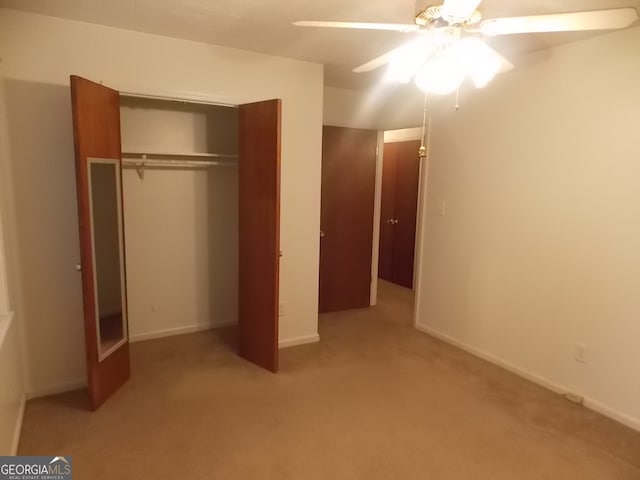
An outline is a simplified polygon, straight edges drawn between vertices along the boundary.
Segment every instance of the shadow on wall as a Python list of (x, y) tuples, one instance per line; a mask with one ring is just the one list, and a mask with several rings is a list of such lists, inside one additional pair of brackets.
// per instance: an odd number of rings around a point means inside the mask
[(26, 344), (29, 354), (27, 389), (41, 391), (83, 381), (85, 377), (81, 275), (74, 268), (80, 259), (70, 92), (69, 87), (8, 79), (3, 80), (6, 110), (10, 170), (14, 198), (15, 258), (10, 259), (12, 271), (20, 273), (12, 282), (16, 285), (18, 302), (16, 306), (25, 322)]
[[(238, 323), (238, 311), (239, 227), (238, 220), (239, 212), (238, 167), (213, 167), (208, 170), (208, 206), (209, 292), (209, 310), (212, 320), (224, 323)], [(238, 110), (234, 108), (213, 107), (207, 117), (207, 152), (237, 154), (239, 133), (238, 128)], [(232, 159), (222, 159), (227, 161)]]

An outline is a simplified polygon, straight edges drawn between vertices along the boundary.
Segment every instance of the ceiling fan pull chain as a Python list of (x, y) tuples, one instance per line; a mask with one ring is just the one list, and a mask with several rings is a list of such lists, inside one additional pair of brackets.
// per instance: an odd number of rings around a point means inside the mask
[(427, 123), (427, 99), (428, 95), (425, 91), (424, 101), (423, 114), (422, 132), (421, 141), (421, 145), (418, 152), (421, 160), (427, 158), (427, 148), (425, 147), (427, 131), (426, 127)]
[(456, 113), (458, 110), (459, 112), (459, 85), (458, 88), (456, 90), (455, 108)]

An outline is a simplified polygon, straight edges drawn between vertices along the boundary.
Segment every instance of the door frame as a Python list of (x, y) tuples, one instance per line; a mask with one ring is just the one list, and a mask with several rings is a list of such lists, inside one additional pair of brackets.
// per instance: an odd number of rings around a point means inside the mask
[[(374, 242), (372, 264), (371, 305), (376, 305), (377, 301), (378, 277), (378, 263), (380, 228), (380, 217), (382, 194), (382, 171), (384, 143), (420, 140), (422, 136), (422, 127), (414, 127), (414, 128), (380, 131), (376, 176), (374, 212)], [(420, 296), (423, 270), (421, 266), (424, 255), (424, 237), (422, 231), (426, 222), (427, 179), (428, 175), (429, 151), (425, 161), (421, 161), (420, 166), (418, 184), (418, 200), (416, 216), (416, 228), (413, 285), (414, 297), (413, 322), (414, 328), (417, 324), (420, 313), (419, 308), (421, 301)], [(426, 132), (428, 137), (430, 132)]]

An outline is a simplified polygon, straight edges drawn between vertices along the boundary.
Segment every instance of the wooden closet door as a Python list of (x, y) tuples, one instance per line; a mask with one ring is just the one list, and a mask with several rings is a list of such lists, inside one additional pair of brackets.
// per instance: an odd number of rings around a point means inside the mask
[(377, 137), (377, 131), (324, 126), (323, 133), (321, 195), (321, 219), (319, 301), (319, 312), (328, 312), (370, 306), (371, 267), (373, 232), (373, 222)]
[[(95, 410), (126, 382), (130, 375), (128, 328), (126, 321), (126, 289), (124, 285), (124, 255), (122, 215), (121, 162), (119, 95), (116, 91), (77, 76), (70, 76), (74, 136), (82, 279), (86, 356), (88, 380), (91, 407)], [(113, 212), (119, 212), (116, 223), (108, 225), (100, 231), (113, 234), (112, 239), (120, 245), (119, 260), (115, 254), (102, 263), (96, 254), (102, 253), (100, 246), (101, 237), (94, 235), (94, 224), (98, 224), (96, 204), (100, 199), (100, 191), (105, 192), (104, 185), (95, 183), (101, 170), (108, 172), (107, 180), (114, 179), (113, 188), (105, 190), (114, 204), (105, 206)], [(103, 316), (98, 288), (103, 285), (100, 268), (112, 260), (119, 263), (120, 282), (117, 286), (121, 293), (120, 303), (121, 311)], [(120, 337), (116, 343), (106, 341), (107, 329), (103, 332), (103, 320), (114, 316), (120, 315)]]
[(393, 282), (393, 245), (395, 213), (396, 191), (396, 167), (398, 143), (385, 143), (383, 153), (383, 166), (381, 199), (380, 232), (378, 274), (379, 278)]
[(239, 354), (245, 359), (273, 372), (278, 370), (278, 339), (280, 224), (280, 150), (281, 100), (270, 100), (240, 106), (239, 111), (239, 328)]
[(395, 194), (392, 257), (392, 282), (408, 288), (413, 288), (416, 225), (420, 161), (418, 152), (420, 141), (397, 142), (397, 147), (395, 166)]

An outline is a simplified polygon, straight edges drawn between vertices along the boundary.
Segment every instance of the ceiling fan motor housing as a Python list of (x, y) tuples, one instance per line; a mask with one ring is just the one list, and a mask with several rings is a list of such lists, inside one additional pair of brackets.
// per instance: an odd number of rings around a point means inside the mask
[(422, 26), (429, 27), (440, 26), (437, 24), (442, 22), (442, 19), (439, 6), (430, 6), (420, 10), (418, 10), (415, 17), (415, 24)]
[(461, 17), (447, 16), (444, 12), (442, 5), (431, 5), (428, 0), (417, 0), (415, 6), (415, 23), (421, 27), (432, 28), (436, 28), (451, 25), (465, 26), (475, 24), (481, 20), (481, 15), (477, 9), (470, 15), (466, 17)]

